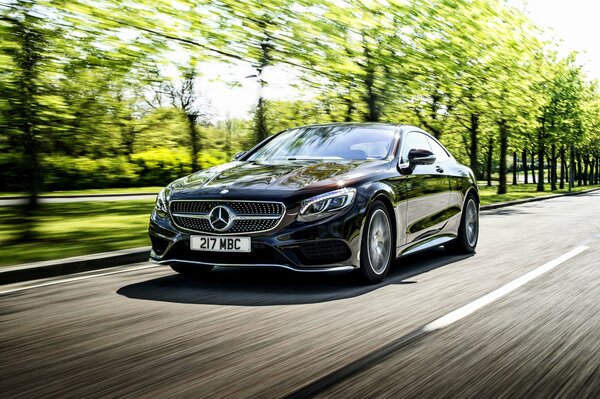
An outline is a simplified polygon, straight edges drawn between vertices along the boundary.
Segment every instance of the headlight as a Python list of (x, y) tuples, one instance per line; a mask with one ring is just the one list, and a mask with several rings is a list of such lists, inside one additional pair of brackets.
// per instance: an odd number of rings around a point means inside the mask
[(327, 193), (322, 194), (308, 199), (301, 202), (299, 213), (297, 219), (302, 222), (312, 221), (328, 217), (336, 214), (347, 208), (353, 203), (356, 193), (356, 188), (346, 188)]
[(162, 218), (166, 218), (168, 215), (168, 209), (166, 197), (166, 188), (163, 188), (159, 193), (157, 196), (155, 204), (155, 210), (158, 216)]

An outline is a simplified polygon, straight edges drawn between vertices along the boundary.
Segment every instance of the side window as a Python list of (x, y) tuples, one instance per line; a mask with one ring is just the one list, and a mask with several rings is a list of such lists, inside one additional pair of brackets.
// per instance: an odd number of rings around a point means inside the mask
[(417, 132), (409, 132), (405, 137), (405, 141), (402, 148), (401, 161), (399, 162), (404, 163), (408, 162), (408, 154), (411, 149), (422, 149), (431, 150), (428, 138), (424, 134)]
[(444, 161), (450, 158), (450, 156), (446, 150), (437, 142), (434, 140), (430, 138), (428, 138), (432, 151), (435, 155), (436, 157), (436, 161)]

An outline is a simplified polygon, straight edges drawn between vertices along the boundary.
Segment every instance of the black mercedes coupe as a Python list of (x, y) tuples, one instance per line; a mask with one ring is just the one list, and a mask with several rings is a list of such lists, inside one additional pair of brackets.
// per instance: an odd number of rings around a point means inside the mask
[(302, 272), (355, 271), (368, 283), (383, 281), (395, 258), (441, 245), (453, 253), (473, 253), (477, 244), (479, 227), (479, 194), (472, 170), (458, 163), (434, 137), (414, 126), (362, 123), (313, 125), (286, 130), (270, 137), (246, 152), (237, 154), (234, 161), (195, 173), (172, 182), (159, 193), (150, 221), (149, 232), (152, 243), (151, 261), (170, 266), (179, 273), (194, 276), (209, 272), (214, 266), (277, 267)]

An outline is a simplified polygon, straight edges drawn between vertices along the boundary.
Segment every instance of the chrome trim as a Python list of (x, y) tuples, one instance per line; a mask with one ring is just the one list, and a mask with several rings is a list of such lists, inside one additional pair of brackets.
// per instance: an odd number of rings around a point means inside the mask
[(204, 198), (202, 199), (176, 199), (169, 201), (169, 203), (174, 202), (257, 202), (275, 204), (280, 204), (284, 206), (285, 209), (285, 205), (283, 202), (279, 201), (257, 200), (247, 200), (225, 199), (221, 199), (217, 198), (209, 199)]
[(298, 268), (293, 266), (280, 264), (222, 264), (207, 262), (184, 260), (177, 259), (161, 260), (157, 260), (150, 258), (149, 261), (156, 264), (164, 264), (177, 263), (194, 264), (206, 266), (225, 267), (245, 267), (250, 268), (259, 267), (267, 267), (282, 268), (298, 272), (323, 272), (346, 271), (350, 271), (355, 270), (355, 267), (350, 265), (344, 265), (324, 267), (306, 268)]
[[(251, 215), (245, 215), (241, 216), (239, 215), (235, 215), (231, 218), (234, 220), (276, 220), (282, 217), (279, 216), (271, 216)], [(284, 211), (282, 215), (285, 215), (285, 211)]]
[(411, 246), (400, 254), (403, 256), (408, 255), (423, 251), (431, 248), (436, 247), (453, 240), (453, 239), (457, 237), (441, 236), (443, 237), (435, 237), (427, 241), (416, 244)]
[[(238, 220), (275, 220), (280, 218), (280, 216), (273, 216), (251, 215), (247, 215), (241, 216), (234, 214), (229, 219), (233, 221)], [(175, 213), (171, 216), (178, 217), (183, 217), (199, 219), (204, 219), (209, 220), (209, 214), (205, 213)]]
[[(230, 229), (234, 222), (233, 216), (235, 215), (235, 211), (230, 207), (226, 205), (218, 205), (213, 207), (209, 213), (209, 224), (215, 231), (219, 232), (224, 232)], [(225, 223), (225, 226), (221, 228), (215, 227), (215, 222), (220, 222), (218, 221)], [(223, 210), (226, 214), (228, 219), (225, 219), (223, 215)], [(212, 221), (214, 216), (216, 216), (216, 220)], [(215, 215), (216, 211), (219, 214)]]
[[(238, 235), (263, 233), (275, 230), (280, 225), (287, 213), (287, 208), (283, 202), (277, 201), (247, 200), (223, 199), (214, 198), (212, 199), (185, 199), (169, 201), (168, 206), (167, 204), (169, 217), (174, 226), (187, 233), (198, 234), (198, 233), (210, 235)], [(265, 230), (259, 230), (239, 233), (241, 232), (228, 233), (224, 232), (211, 232), (188, 229), (177, 224), (174, 217), (185, 217), (201, 219), (208, 219), (209, 214), (197, 213), (182, 214), (180, 213), (175, 214), (171, 213), (171, 204), (177, 202), (223, 202), (234, 203), (238, 202), (251, 203), (257, 203), (280, 204), (283, 208), (282, 216), (264, 216), (260, 215), (240, 216), (234, 214), (238, 220), (274, 220), (279, 219), (276, 225), (269, 229)]]
[(173, 213), (172, 216), (177, 217), (184, 217), (198, 219), (204, 219), (208, 220), (209, 218), (209, 214), (207, 213)]

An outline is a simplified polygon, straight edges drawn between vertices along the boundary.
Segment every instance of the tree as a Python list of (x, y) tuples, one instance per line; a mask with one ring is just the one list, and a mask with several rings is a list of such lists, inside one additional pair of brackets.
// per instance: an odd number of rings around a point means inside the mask
[(180, 67), (180, 81), (178, 85), (173, 82), (166, 83), (166, 90), (173, 106), (181, 110), (187, 120), (191, 153), (191, 161), (192, 171), (197, 171), (200, 169), (199, 158), (199, 154), (202, 147), (201, 138), (196, 126), (201, 121), (206, 121), (208, 113), (204, 110), (199, 102), (199, 96), (196, 84), (197, 75), (195, 63), (193, 59), (188, 66)]

